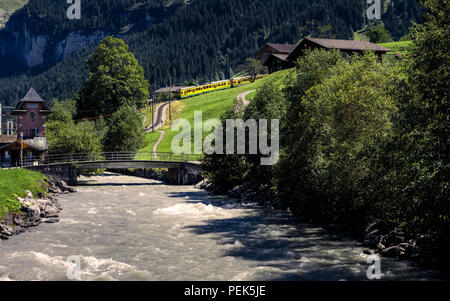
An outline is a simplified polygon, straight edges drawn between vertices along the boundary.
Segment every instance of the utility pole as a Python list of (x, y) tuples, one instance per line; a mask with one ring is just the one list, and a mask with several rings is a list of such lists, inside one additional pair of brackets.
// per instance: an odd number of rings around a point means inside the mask
[(172, 91), (172, 78), (170, 75), (170, 81), (169, 96), (169, 118), (170, 122), (172, 120), (171, 111), (171, 107)]
[(20, 165), (22, 169), (23, 167), (23, 134), (21, 131), (19, 135), (20, 139), (19, 138), (20, 146)]
[(152, 132), (154, 132), (154, 107), (153, 109), (154, 104), (155, 96), (157, 94), (153, 93), (153, 96), (151, 100), (151, 104), (152, 120)]

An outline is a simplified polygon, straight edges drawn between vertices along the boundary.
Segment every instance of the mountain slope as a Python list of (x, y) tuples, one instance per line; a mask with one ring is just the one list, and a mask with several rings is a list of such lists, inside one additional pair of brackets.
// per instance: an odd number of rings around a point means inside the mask
[(30, 2), (12, 16), (7, 23), (5, 29), (0, 31), (0, 67), (2, 71), (2, 75), (15, 74), (25, 71), (40, 72), (47, 69), (76, 51), (98, 42), (109, 35), (123, 36), (130, 33), (142, 31), (162, 21), (172, 14), (178, 6), (179, 1), (171, 2), (171, 5), (167, 5), (167, 0), (98, 0), (82, 1), (81, 14), (81, 20), (69, 20), (66, 13), (69, 6), (65, 1), (41, 0), (30, 0)]
[[(170, 75), (175, 83), (195, 78), (200, 82), (220, 79), (228, 76), (230, 68), (234, 68), (248, 57), (253, 57), (265, 42), (283, 43), (296, 43), (304, 36), (328, 37), (349, 39), (353, 37), (353, 32), (365, 26), (365, 1), (344, 0), (340, 1), (328, 0), (285, 0), (281, 1), (265, 0), (244, 1), (240, 0), (194, 0), (188, 5), (179, 7), (173, 15), (146, 30), (123, 37), (145, 70), (145, 74), (153, 89), (168, 84)], [(90, 50), (86, 49), (80, 52), (75, 52), (52, 68), (36, 76), (20, 76), (0, 79), (0, 100), (6, 103), (13, 103), (32, 85), (47, 99), (54, 97), (62, 99), (71, 97), (81, 86), (86, 75), (85, 70), (79, 66), (87, 57)], [(421, 18), (408, 12), (407, 17), (393, 20), (408, 24), (412, 21)], [(410, 3), (417, 6), (414, 0), (391, 0)], [(388, 18), (385, 22), (389, 26)]]

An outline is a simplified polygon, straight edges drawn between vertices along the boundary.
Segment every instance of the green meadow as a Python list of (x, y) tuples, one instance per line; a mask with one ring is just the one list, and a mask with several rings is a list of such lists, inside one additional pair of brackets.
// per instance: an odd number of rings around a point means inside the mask
[(28, 1), (29, 0), (0, 0), (0, 8), (4, 9), (15, 10), (16, 10), (24, 6)]
[[(232, 108), (238, 95), (243, 92), (252, 90), (256, 90), (261, 87), (266, 83), (270, 82), (274, 82), (281, 86), (284, 86), (284, 80), (288, 74), (293, 74), (294, 69), (278, 71), (256, 82), (235, 88), (213, 92), (175, 102), (174, 107), (179, 110), (173, 114), (173, 120), (180, 119), (185, 119), (190, 122), (192, 130), (192, 141), (193, 143), (194, 113), (201, 110), (203, 121), (210, 119), (219, 119), (228, 109)], [(162, 129), (166, 132), (164, 138), (158, 146), (157, 152), (172, 152), (171, 144), (173, 138), (180, 132), (171, 130), (171, 123), (167, 123)], [(152, 133), (147, 133), (145, 137), (144, 146), (140, 151), (152, 152), (154, 145), (160, 137), (160, 131)], [(253, 99), (255, 92), (249, 95), (248, 99)], [(204, 138), (210, 133), (203, 133)]]
[(393, 51), (390, 53), (397, 54), (407, 54), (412, 43), (411, 41), (399, 41), (397, 42), (381, 43), (377, 45), (379, 45), (389, 49)]

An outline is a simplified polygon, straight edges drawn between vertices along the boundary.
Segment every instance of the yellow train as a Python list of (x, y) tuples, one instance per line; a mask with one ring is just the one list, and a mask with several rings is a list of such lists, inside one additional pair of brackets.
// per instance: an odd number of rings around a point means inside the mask
[(244, 77), (234, 78), (230, 80), (226, 80), (214, 82), (198, 86), (178, 88), (177, 90), (173, 91), (175, 98), (180, 99), (191, 97), (210, 92), (215, 91), (237, 87), (242, 85), (251, 83), (252, 82), (263, 78), (268, 75), (265, 74), (261, 75), (257, 75), (255, 79), (250, 76)]

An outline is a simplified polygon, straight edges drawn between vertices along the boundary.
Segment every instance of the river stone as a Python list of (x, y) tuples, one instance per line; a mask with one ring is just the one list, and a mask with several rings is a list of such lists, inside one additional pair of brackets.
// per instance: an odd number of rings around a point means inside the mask
[(31, 191), (29, 190), (25, 190), (25, 192), (27, 196), (27, 198), (28, 198), (32, 199), (33, 197), (33, 195)]
[(35, 219), (39, 219), (40, 217), (41, 212), (40, 208), (36, 205), (32, 204), (34, 205), (24, 207), (26, 213), (28, 218)]
[(13, 220), (15, 221), (13, 222), (21, 227), (26, 228), (33, 227), (39, 225), (40, 221), (40, 217), (36, 218), (25, 218), (22, 216), (15, 216)]
[(372, 248), (376, 248), (381, 241), (382, 239), (382, 235), (380, 235), (379, 230), (374, 230), (369, 233), (365, 235), (364, 242), (364, 246), (366, 246)]
[(375, 253), (375, 251), (371, 249), (366, 248), (363, 250), (363, 254), (370, 255), (374, 255)]
[(401, 235), (399, 235), (398, 230), (393, 230), (387, 235), (383, 237), (383, 244), (387, 246), (395, 246), (405, 242), (405, 237)]
[(38, 206), (40, 209), (42, 214), (42, 211), (44, 211), (46, 206), (52, 206), (52, 202), (49, 200), (42, 199), (38, 199), (34, 201), (34, 204)]
[(381, 253), (383, 256), (390, 257), (397, 257), (404, 256), (405, 254), (405, 249), (404, 249), (399, 246), (393, 246), (391, 247), (385, 248), (385, 249), (381, 251)]
[(62, 193), (61, 189), (53, 184), (50, 184), (48, 188), (48, 192), (58, 194)]
[(6, 236), (11, 236), (15, 233), (14, 232), (13, 228), (7, 225), (1, 224), (0, 225), (0, 234)]
[(52, 218), (48, 218), (42, 219), (42, 222), (45, 223), (57, 223), (59, 222), (59, 218), (53, 217)]
[(43, 217), (49, 218), (54, 217), (58, 217), (59, 215), (59, 209), (52, 205), (47, 205), (43, 213)]
[(70, 192), (72, 193), (77, 191), (73, 188), (68, 186), (65, 181), (61, 180), (59, 180), (56, 183), (55, 182), (56, 186), (60, 188), (62, 192)]

